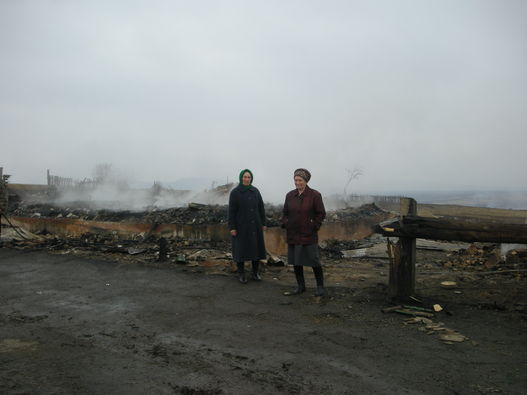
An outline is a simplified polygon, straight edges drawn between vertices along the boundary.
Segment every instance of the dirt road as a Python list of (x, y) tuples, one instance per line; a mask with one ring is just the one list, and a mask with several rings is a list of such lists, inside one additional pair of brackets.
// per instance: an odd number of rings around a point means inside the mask
[(267, 272), (262, 283), (238, 284), (233, 276), (208, 275), (199, 269), (180, 266), (154, 267), (148, 265), (115, 263), (70, 256), (5, 249), (0, 249), (0, 394), (373, 394), (466, 394), (495, 393), (518, 394), (527, 392), (527, 325), (524, 317), (512, 311), (482, 310), (461, 304), (449, 306), (453, 316), (442, 315), (437, 319), (470, 339), (461, 343), (447, 344), (428, 334), (418, 325), (405, 325), (403, 316), (380, 312), (385, 305), (384, 287), (366, 282), (353, 288), (329, 285), (330, 296), (320, 300), (307, 293), (299, 297), (283, 297), (284, 285)]

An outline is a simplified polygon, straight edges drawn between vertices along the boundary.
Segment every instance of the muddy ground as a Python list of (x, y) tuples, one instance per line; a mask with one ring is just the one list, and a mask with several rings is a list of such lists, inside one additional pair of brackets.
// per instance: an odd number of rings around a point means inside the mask
[[(313, 274), (305, 272), (310, 290), (299, 297), (286, 297), (281, 294), (294, 285), (290, 267), (265, 266), (261, 283), (238, 284), (227, 260), (194, 262), (182, 265), (135, 259), (124, 260), (108, 253), (61, 251), (52, 253), (36, 249), (0, 248), (0, 393), (5, 394), (422, 394), (522, 394), (527, 392), (527, 312), (526, 281), (521, 272), (489, 273), (470, 270), (447, 270), (441, 265), (447, 253), (442, 251), (418, 250), (417, 295), (423, 305), (439, 304), (445, 309), (428, 320), (380, 311), (387, 306), (388, 260), (380, 258), (324, 260), (329, 295), (325, 298), (313, 297)], [(457, 281), (456, 289), (444, 289), (438, 284), (444, 280)]]

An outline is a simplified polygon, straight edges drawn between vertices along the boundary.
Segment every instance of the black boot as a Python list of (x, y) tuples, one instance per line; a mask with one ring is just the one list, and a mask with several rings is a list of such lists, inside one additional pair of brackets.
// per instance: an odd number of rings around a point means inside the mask
[(253, 280), (257, 281), (261, 281), (262, 279), (260, 275), (259, 274), (259, 261), (252, 261), (252, 276)]
[(303, 270), (303, 266), (299, 266), (295, 265), (294, 267), (295, 275), (297, 282), (297, 287), (295, 290), (286, 292), (285, 291), (284, 295), (287, 296), (297, 295), (305, 292), (306, 290), (304, 276)]
[(245, 275), (244, 268), (244, 262), (237, 262), (238, 274), (239, 282), (243, 284), (246, 284), (247, 282)]
[(318, 267), (313, 267), (313, 271), (316, 279), (317, 286), (317, 290), (315, 294), (315, 296), (325, 296), (326, 294), (325, 287), (324, 289), (324, 284), (323, 271), (321, 266), (316, 266)]

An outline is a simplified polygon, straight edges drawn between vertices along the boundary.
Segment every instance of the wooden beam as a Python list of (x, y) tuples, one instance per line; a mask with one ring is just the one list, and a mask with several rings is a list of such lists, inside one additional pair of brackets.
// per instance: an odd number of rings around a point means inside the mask
[(394, 221), (381, 223), (376, 228), (377, 232), (389, 237), (409, 237), (451, 241), (509, 243), (514, 243), (527, 244), (527, 224), (509, 224), (490, 221), (435, 218), (422, 217), (413, 215), (409, 215)]
[(441, 218), (433, 218), (417, 216), (417, 204), (415, 200), (410, 198), (401, 198), (400, 209), (401, 218), (383, 222), (374, 227), (374, 231), (388, 237), (398, 237), (399, 241), (395, 244), (388, 239), (388, 251), (390, 258), (390, 272), (388, 292), (390, 297), (394, 299), (407, 299), (414, 294), (415, 286), (416, 238), (454, 241), (512, 243), (527, 244), (527, 224), (515, 224), (475, 219)]

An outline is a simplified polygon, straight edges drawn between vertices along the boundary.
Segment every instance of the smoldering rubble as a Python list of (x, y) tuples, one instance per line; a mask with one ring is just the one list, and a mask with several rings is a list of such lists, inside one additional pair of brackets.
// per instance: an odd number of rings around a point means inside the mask
[[(184, 255), (192, 255), (200, 249), (217, 249), (225, 251), (224, 256), (228, 257), (230, 246), (228, 241), (203, 238), (191, 240), (176, 236), (163, 237), (159, 234), (144, 232), (126, 236), (120, 235), (116, 232), (94, 233), (86, 233), (80, 236), (63, 235), (59, 236), (44, 230), (31, 234), (27, 232), (20, 237), (14, 237), (5, 244), (14, 247), (27, 247), (44, 248), (52, 251), (87, 250), (114, 253), (151, 255), (151, 260), (157, 259), (160, 239), (166, 239), (168, 251), (190, 250)], [(12, 217), (47, 218), (56, 220), (69, 219), (77, 219), (87, 221), (98, 221), (151, 224), (153, 228), (158, 224), (208, 225), (213, 224), (226, 224), (228, 215), (228, 205), (208, 205), (190, 202), (186, 207), (176, 207), (168, 209), (159, 209), (154, 207), (148, 210), (142, 211), (96, 209), (83, 202), (75, 202), (69, 207), (46, 203), (38, 204), (33, 203), (27, 204), (21, 203), (8, 214)], [(327, 222), (352, 222), (359, 219), (372, 218), (389, 214), (374, 204), (368, 204), (355, 208), (328, 211)], [(351, 241), (330, 241), (321, 243), (321, 251), (325, 256), (339, 258), (345, 256), (339, 251), (370, 246), (383, 240), (377, 236), (372, 236), (374, 241), (363, 240)], [(282, 206), (266, 204), (266, 222), (269, 227), (281, 227)], [(269, 256), (268, 262), (284, 262), (281, 258)], [(179, 261), (183, 260), (180, 252)]]
[[(226, 204), (191, 202), (170, 207), (154, 204), (160, 200), (149, 200), (150, 204), (137, 209), (119, 209), (119, 202), (103, 205), (93, 201), (66, 200), (63, 194), (61, 199), (49, 195), (49, 188), (46, 194), (21, 195), (19, 199), (11, 199), (7, 213), (8, 218), (50, 219), (59, 223), (64, 219), (131, 224), (149, 224), (145, 231), (124, 235), (115, 231), (89, 232), (75, 236), (54, 234), (42, 229), (32, 233), (20, 227), (11, 226), (3, 220), (2, 239), (4, 246), (17, 249), (42, 249), (54, 254), (68, 254), (95, 257), (106, 260), (154, 265), (178, 265), (192, 271), (201, 271), (227, 276), (235, 270), (230, 252), (231, 246), (228, 238), (202, 237), (198, 238), (180, 237), (176, 233), (164, 234), (153, 231), (159, 224), (192, 225), (218, 225), (226, 228), (228, 209)], [(418, 239), (417, 284), (425, 289), (440, 289), (442, 299), (456, 298), (456, 292), (461, 292), (465, 301), (472, 300), (478, 304), (483, 303), (475, 287), (483, 283), (495, 290), (491, 296), (485, 295), (487, 299), (506, 307), (509, 302), (514, 309), (526, 310), (525, 298), (519, 298), (516, 290), (521, 290), (527, 273), (527, 254), (521, 245), (505, 253), (498, 244), (442, 242)], [(330, 283), (340, 286), (352, 286), (356, 280), (377, 287), (385, 287), (389, 264), (385, 238), (370, 231), (356, 239), (326, 239), (320, 241), (320, 250)], [(326, 224), (349, 224), (372, 221), (384, 217), (396, 216), (398, 213), (388, 211), (393, 205), (392, 201), (380, 202), (383, 206), (373, 203), (327, 211)], [(287, 264), (287, 257), (268, 253), (262, 268), (263, 272), (276, 279), (285, 278), (292, 269)], [(281, 224), (282, 206), (266, 204), (267, 226), (277, 229)], [(223, 186), (208, 194), (225, 202), (230, 186)], [(454, 291), (443, 291), (440, 280), (451, 280), (459, 287)], [(156, 197), (163, 195), (162, 189), (154, 188), (150, 195)]]
[[(228, 205), (209, 205), (197, 203), (190, 203), (184, 207), (176, 207), (165, 209), (151, 207), (141, 211), (96, 209), (90, 203), (82, 202), (71, 202), (66, 206), (46, 203), (42, 204), (21, 204), (12, 210), (9, 214), (16, 217), (69, 218), (96, 221), (104, 221), (138, 223), (194, 224), (222, 224), (227, 222), (228, 214)], [(372, 203), (355, 208), (349, 208), (328, 211), (326, 222), (335, 222), (352, 221), (356, 219), (382, 214), (386, 212)], [(265, 204), (267, 226), (281, 226), (282, 205)]]
[[(151, 262), (166, 261), (180, 264), (195, 261), (215, 261), (219, 265), (226, 265), (231, 258), (229, 241), (209, 238), (187, 239), (176, 236), (168, 237), (146, 231), (132, 235), (123, 236), (116, 232), (94, 233), (87, 233), (77, 236), (52, 234), (46, 231), (31, 233), (18, 228), (17, 234), (6, 226), (3, 230), (4, 246), (16, 248), (36, 248), (63, 253), (99, 252), (120, 260), (125, 259), (132, 260), (143, 259)], [(184, 207), (140, 211), (95, 209), (79, 203), (73, 208), (50, 204), (21, 204), (9, 214), (13, 217), (25, 217), (58, 219), (69, 218), (90, 221), (107, 221), (129, 223), (166, 224), (202, 225), (207, 224), (226, 224), (228, 207), (224, 205), (210, 205), (191, 203)], [(417, 264), (422, 268), (430, 270), (441, 268), (450, 271), (500, 271), (522, 277), (527, 275), (527, 250), (519, 246), (503, 253), (503, 248), (499, 244), (485, 243), (445, 243), (422, 240), (418, 240), (417, 248), (422, 251), (439, 251), (444, 253), (441, 260)], [(366, 259), (388, 260), (384, 237), (373, 234), (359, 240), (347, 240), (329, 239), (320, 242), (320, 251), (325, 261), (335, 264), (349, 260)], [(351, 222), (369, 217), (382, 215), (385, 211), (373, 204), (368, 204), (355, 208), (328, 211), (327, 222)], [(280, 226), (282, 206), (266, 204), (267, 226), (274, 227)], [(279, 257), (268, 253), (267, 264), (282, 266), (287, 261), (286, 257)], [(164, 243), (165, 255), (160, 257), (160, 243)]]

